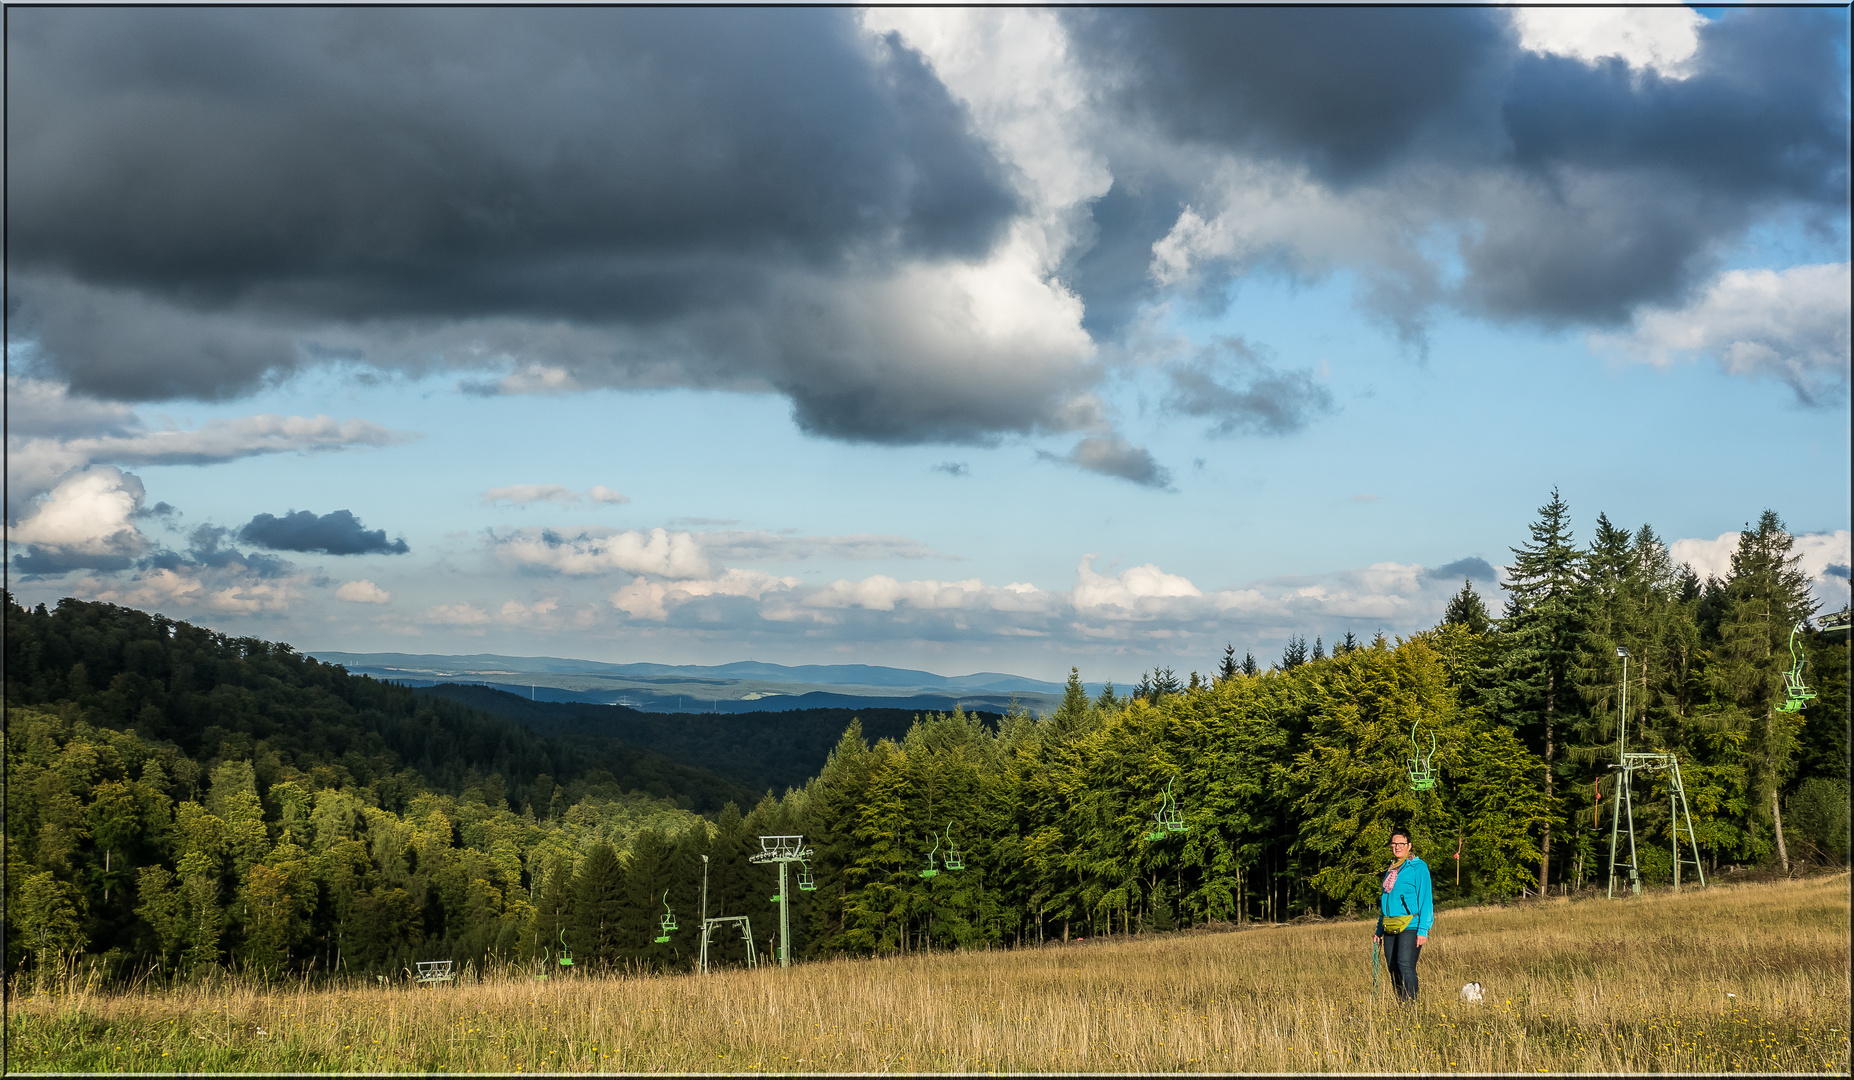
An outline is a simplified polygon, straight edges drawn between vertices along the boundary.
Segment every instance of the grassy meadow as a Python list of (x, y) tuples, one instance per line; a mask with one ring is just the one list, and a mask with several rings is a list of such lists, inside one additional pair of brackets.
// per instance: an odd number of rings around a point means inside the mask
[[(1091, 1071), (1595, 1072), (1670, 1071), (1849, 1072), (1849, 874), (1824, 877), (1649, 894), (1625, 901), (1565, 900), (1443, 912), (1421, 962), (1424, 1000), (1412, 1008), (1395, 1005), (1383, 975), (1373, 1000), (1368, 922), (1351, 921), (1107, 939), (1011, 952), (946, 953), (695, 975), (534, 980), (517, 973), (469, 977), (447, 986), (268, 987), (238, 981), (213, 989), (13, 994), (7, 1019), (8, 1071)], [(1485, 984), (1485, 1003), (1463, 1004), (1457, 991), (1468, 980)]]

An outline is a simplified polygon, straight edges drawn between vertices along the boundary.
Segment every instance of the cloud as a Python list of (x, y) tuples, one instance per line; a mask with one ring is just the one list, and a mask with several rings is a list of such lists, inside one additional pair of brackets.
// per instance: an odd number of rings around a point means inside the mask
[(670, 606), (680, 606), (700, 597), (738, 597), (759, 600), (768, 593), (794, 588), (800, 583), (797, 578), (774, 576), (758, 570), (731, 568), (718, 577), (710, 579), (655, 582), (641, 576), (609, 597), (612, 605), (635, 618), (661, 621), (668, 618)]
[(1303, 429), (1313, 418), (1333, 411), (1331, 391), (1317, 382), (1312, 369), (1284, 371), (1265, 365), (1259, 351), (1240, 338), (1228, 338), (1198, 352), (1191, 360), (1169, 366), (1165, 371), (1173, 387), (1163, 404), (1174, 413), (1214, 419), (1211, 431), (1219, 435), (1247, 434), (1284, 435)]
[(896, 559), (945, 559), (951, 557), (909, 537), (893, 535), (859, 534), (832, 536), (798, 536), (761, 531), (713, 530), (693, 535), (705, 556), (727, 561), (787, 562), (816, 558), (852, 561)]
[[(1746, 8), (1703, 22), (1685, 10), (1564, 14), (1494, 8), (1198, 8), (1163, 9), (26, 9), (9, 28), (9, 340), (24, 366), (99, 400), (226, 399), (321, 363), (457, 373), (463, 392), (490, 394), (689, 387), (784, 396), (802, 431), (852, 442), (993, 445), (1006, 438), (1064, 435), (1083, 440), (1064, 460), (1108, 475), (1164, 487), (1163, 469), (1100, 418), (1099, 388), (1127, 362), (1116, 338), (1174, 295), (1220, 305), (1243, 275), (1350, 276), (1362, 304), (1415, 346), (1440, 308), (1500, 321), (1614, 330), (1645, 309), (1686, 304), (1748, 229), (1774, 220), (1833, 225), (1848, 200), (1842, 12)], [(1289, 429), (1326, 406), (1306, 372), (1205, 370), (1182, 366), (1173, 403), (1232, 432)], [(1766, 355), (1742, 350), (1741, 363), (1770, 371)]]
[(504, 502), (517, 506), (524, 506), (539, 502), (549, 502), (561, 505), (569, 505), (583, 500), (583, 495), (558, 484), (520, 484), (489, 489), (482, 494), (481, 501), (487, 505)]
[(145, 560), (134, 574), (118, 579), (81, 578), (71, 586), (72, 594), (152, 610), (199, 609), (218, 614), (244, 616), (275, 616), (290, 612), (309, 580), (286, 564), (260, 556), (241, 556), (236, 552), (217, 552), (222, 557), (196, 561), (167, 552)]
[(437, 367), (503, 374), (463, 384), (477, 393), (571, 392), (596, 387), (690, 386), (785, 394), (804, 430), (835, 438), (881, 442), (987, 442), (999, 434), (1059, 430), (1068, 405), (1098, 377), (1077, 299), (1049, 275), (1040, 230), (1015, 230), (1024, 201), (1019, 182), (915, 50), (842, 10), (714, 12), (640, 9), (147, 11), (102, 18), (50, 13), (16, 29), (10, 71), (10, 329), (36, 349), (40, 367), (97, 396), (128, 400), (234, 396), (312, 364), (336, 361), (419, 371)]
[(1826, 406), (1846, 401), (1850, 366), (1850, 264), (1802, 265), (1782, 270), (1733, 270), (1720, 275), (1694, 301), (1679, 309), (1656, 308), (1638, 312), (1629, 333), (1592, 335), (1593, 348), (1665, 368), (1680, 359), (1711, 358), (1733, 375), (1780, 380), (1789, 386), (1803, 405)]
[(430, 624), (463, 627), (479, 627), (490, 622), (490, 615), (481, 608), (469, 603), (435, 605), (421, 614), (421, 621)]
[(526, 506), (538, 502), (547, 502), (563, 506), (572, 505), (587, 499), (599, 503), (615, 505), (631, 502), (629, 497), (602, 485), (595, 485), (584, 494), (557, 484), (518, 484), (486, 490), (482, 496), (482, 502), (487, 505), (505, 503), (516, 506)]
[(1156, 565), (1148, 564), (1128, 569), (1113, 579), (1094, 572), (1091, 564), (1096, 555), (1083, 556), (1077, 571), (1078, 581), (1071, 595), (1071, 601), (1077, 609), (1085, 610), (1112, 607), (1133, 611), (1148, 610), (1164, 606), (1163, 601), (1181, 598), (1200, 599), (1204, 594), (1186, 578), (1161, 571)]
[(403, 538), (388, 542), (384, 529), (368, 531), (350, 510), (337, 510), (320, 516), (308, 511), (292, 511), (280, 518), (268, 513), (259, 513), (238, 532), (241, 540), (275, 550), (322, 553), (332, 555), (385, 554), (407, 554), (410, 549)]
[(1470, 556), (1427, 570), (1428, 577), (1452, 580), (1460, 578), (1469, 578), (1486, 582), (1494, 582), (1498, 580), (1497, 573), (1492, 565), (1480, 557)]
[(874, 611), (893, 611), (899, 605), (928, 610), (957, 610), (974, 609), (1033, 612), (1047, 610), (1050, 597), (1028, 583), (1013, 583), (1000, 587), (986, 587), (977, 578), (953, 582), (930, 580), (901, 581), (885, 575), (874, 575), (859, 581), (838, 580), (813, 592), (801, 601), (803, 606), (815, 608), (858, 608)]
[(352, 603), (377, 604), (388, 604), (393, 600), (393, 594), (369, 580), (361, 579), (346, 582), (339, 586), (335, 593), (337, 599)]
[(1620, 59), (1637, 69), (1652, 69), (1665, 76), (1681, 78), (1690, 72), (1690, 61), (1700, 45), (1699, 32), (1707, 17), (1688, 7), (1563, 8), (1559, 7), (1516, 7), (1511, 9), (1521, 47), (1534, 52), (1573, 57), (1591, 65), (1608, 58)]
[(141, 512), (146, 493), (138, 477), (109, 466), (92, 466), (66, 478), (40, 500), (26, 518), (7, 529), (8, 544), (25, 545), (26, 551), (13, 557), (13, 568), (28, 575), (52, 575), (76, 569), (124, 570), (153, 546), (134, 524)]
[(187, 553), (183, 554), (164, 549), (148, 555), (137, 565), (143, 569), (157, 568), (187, 573), (209, 570), (230, 571), (235, 577), (282, 578), (295, 576), (298, 568), (283, 558), (255, 553), (244, 553), (223, 544), (231, 529), (203, 523), (189, 532)]
[(419, 437), (356, 418), (340, 422), (327, 416), (299, 417), (267, 414), (212, 421), (193, 429), (148, 430), (140, 418), (126, 407), (73, 394), (61, 382), (10, 375), (5, 380), (10, 413), (7, 434), (7, 515), (15, 521), (33, 501), (74, 471), (98, 463), (125, 465), (209, 465), (260, 455), (290, 452), (329, 452), (357, 447), (397, 445)]
[[(1149, 301), (1181, 288), (1220, 303), (1230, 279), (1261, 271), (1306, 279), (1345, 269), (1356, 273), (1362, 302), (1419, 342), (1427, 309), (1444, 304), (1483, 317), (1558, 325), (1615, 325), (1641, 306), (1674, 302), (1715, 271), (1720, 252), (1753, 224), (1787, 214), (1822, 223), (1842, 213), (1847, 199), (1847, 113), (1838, 45), (1845, 23), (1827, 12), (1736, 10), (1691, 24), (1696, 44), (1689, 51), (1672, 25), (1691, 13), (1592, 32), (1581, 45), (1536, 26), (1523, 32), (1509, 9), (1311, 8), (1067, 10), (1072, 47), (1098, 78), (1115, 188), (1094, 206), (1097, 243), (1077, 260), (1077, 290), (1092, 309), (1104, 287), (1123, 311), (1136, 288)], [(1125, 258), (1148, 249), (1151, 276), (1141, 283), (1090, 269), (1094, 256)], [(1630, 58), (1588, 61), (1590, 49)]]
[(963, 477), (971, 475), (968, 463), (962, 462), (947, 461), (931, 466), (929, 470), (943, 473), (953, 477)]
[(524, 570), (582, 576), (620, 572), (683, 579), (703, 578), (712, 570), (695, 534), (657, 528), (646, 532), (589, 527), (572, 533), (547, 529), (524, 529), (488, 534), (495, 555), (504, 562)]
[(1158, 464), (1146, 448), (1132, 445), (1118, 435), (1083, 437), (1065, 456), (1038, 450), (1039, 458), (1130, 481), (1141, 486), (1170, 490), (1171, 472)]

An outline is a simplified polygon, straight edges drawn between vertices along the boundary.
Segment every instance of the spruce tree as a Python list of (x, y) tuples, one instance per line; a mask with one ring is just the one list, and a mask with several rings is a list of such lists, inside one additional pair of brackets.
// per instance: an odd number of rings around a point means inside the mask
[(1789, 640), (1792, 628), (1812, 617), (1817, 606), (1811, 595), (1808, 577), (1798, 569), (1799, 556), (1792, 554), (1794, 541), (1774, 511), (1765, 510), (1755, 528), (1745, 529), (1731, 561), (1731, 574), (1723, 589), (1725, 601), (1711, 673), (1716, 695), (1742, 723), (1755, 805), (1768, 807), (1778, 859), (1787, 871), (1789, 863), (1782, 827), (1779, 793), (1789, 774), (1798, 745), (1801, 714), (1778, 711), (1776, 707), (1785, 696), (1783, 674), (1790, 665)]
[(1235, 658), (1233, 643), (1227, 645), (1221, 660), (1216, 681), (1221, 682), (1237, 675), (1241, 669)]
[[(1502, 623), (1499, 700), (1506, 721), (1545, 763), (1544, 787), (1548, 802), (1554, 799), (1560, 716), (1571, 701), (1573, 667), (1587, 621), (1583, 561), (1574, 544), (1567, 506), (1554, 486), (1550, 501), (1538, 511), (1539, 517), (1529, 527), (1531, 542), (1512, 550), (1515, 559), (1504, 587), (1509, 594)], [(1539, 883), (1541, 893), (1548, 887), (1551, 849), (1551, 825), (1548, 820), (1541, 829)]]
[(1244, 661), (1241, 669), (1243, 674), (1252, 677), (1259, 675), (1261, 670), (1259, 665), (1252, 652), (1246, 652)]
[(1065, 738), (1085, 729), (1089, 723), (1090, 703), (1080, 678), (1078, 668), (1072, 666), (1070, 675), (1066, 683), (1063, 701), (1051, 718), (1059, 736)]
[(1322, 637), (1316, 634), (1316, 639), (1311, 656), (1311, 660), (1322, 660), (1326, 658)]
[[(1471, 580), (1464, 577), (1463, 587), (1448, 603), (1442, 619), (1442, 625), (1459, 625), (1476, 634), (1487, 634), (1492, 626), (1492, 621), (1482, 599), (1474, 589)], [(1348, 631), (1347, 642), (1351, 642), (1351, 636)]]
[(623, 926), (626, 913), (626, 875), (610, 843), (600, 842), (590, 848), (575, 877), (571, 924), (566, 935), (566, 944), (578, 963), (599, 966), (614, 965), (636, 953), (635, 948), (627, 949)]
[(1298, 635), (1291, 636), (1284, 650), (1280, 666), (1283, 671), (1289, 670), (1307, 661), (1307, 646), (1302, 636)]

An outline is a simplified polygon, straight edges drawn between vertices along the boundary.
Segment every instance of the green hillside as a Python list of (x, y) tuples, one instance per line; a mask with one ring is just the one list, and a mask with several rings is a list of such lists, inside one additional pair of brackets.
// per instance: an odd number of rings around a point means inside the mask
[[(652, 713), (615, 706), (537, 701), (487, 687), (464, 684), (441, 684), (416, 689), (417, 695), (458, 703), (526, 726), (539, 733), (562, 739), (615, 740), (714, 773), (759, 792), (799, 788), (819, 773), (847, 727), (857, 719), (866, 738), (901, 740), (920, 713), (910, 709), (828, 708), (746, 713)], [(1000, 714), (972, 713), (995, 725)]]

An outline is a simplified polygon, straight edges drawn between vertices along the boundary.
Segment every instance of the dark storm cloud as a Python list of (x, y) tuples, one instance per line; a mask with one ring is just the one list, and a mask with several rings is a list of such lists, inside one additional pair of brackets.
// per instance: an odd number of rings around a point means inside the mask
[(1495, 570), (1487, 561), (1479, 557), (1466, 557), (1450, 563), (1429, 569), (1426, 573), (1431, 579), (1447, 579), (1468, 578), (1486, 581), (1496, 581), (1497, 577)]
[(237, 395), (302, 363), (311, 346), (365, 356), (340, 329), (495, 317), (638, 329), (725, 304), (751, 303), (787, 272), (833, 275), (912, 259), (983, 255), (1018, 204), (1000, 165), (968, 131), (967, 119), (920, 59), (892, 39), (868, 41), (847, 10), (379, 9), (44, 9), (10, 14), (8, 49), (9, 302), (53, 369), (80, 390), (115, 399)]
[(1187, 8), (1083, 11), (1072, 16), (1071, 28), (1093, 63), (1128, 75), (1120, 106), (1161, 126), (1177, 138), (1303, 163), (1324, 178), (1343, 182), (1365, 176), (1416, 150), (1459, 145), (1493, 127), (1494, 93), (1504, 60), (1518, 47), (1509, 16), (1498, 9), (1288, 8)]
[(75, 570), (116, 571), (126, 569), (134, 564), (134, 558), (119, 554), (75, 551), (63, 548), (29, 544), (25, 550), (12, 556), (11, 565), (15, 571), (30, 578), (57, 576)]
[(1331, 391), (1318, 383), (1311, 369), (1283, 370), (1269, 366), (1260, 352), (1238, 337), (1200, 351), (1195, 358), (1166, 369), (1173, 388), (1163, 403), (1168, 410), (1185, 415), (1213, 418), (1211, 432), (1221, 435), (1247, 434), (1288, 435), (1305, 427), (1313, 418), (1333, 411)]
[[(1819, 217), (1842, 212), (1848, 195), (1846, 80), (1837, 51), (1845, 40), (1845, 11), (1735, 9), (1703, 26), (1690, 77), (1679, 80), (1610, 60), (1594, 64), (1522, 50), (1507, 11), (1495, 8), (1171, 8), (1070, 12), (1069, 26), (1089, 64), (1113, 75), (1107, 101), (1128, 124), (1197, 150), (1296, 169), (1332, 193), (1380, 192), (1417, 230), (1435, 222), (1463, 229), (1460, 253), (1466, 273), (1453, 298), (1468, 310), (1507, 319), (1600, 323), (1620, 321), (1642, 304), (1678, 298), (1715, 267), (1718, 251), (1763, 214), (1790, 206)], [(1195, 200), (1157, 181), (1129, 188), (1123, 181), (1162, 170), (1138, 142), (1115, 161), (1116, 189), (1094, 207), (1101, 243), (1136, 255), (1166, 234), (1182, 203), (1212, 199), (1214, 177), (1198, 175)], [(1082, 255), (1072, 278), (1092, 310), (1124, 311), (1131, 291), (1154, 294), (1152, 283), (1105, 276)], [(1406, 309), (1433, 299), (1421, 280), (1402, 290), (1380, 279), (1366, 298), (1421, 333)]]
[(136, 563), (142, 569), (168, 570), (177, 572), (207, 570), (226, 570), (262, 578), (285, 577), (295, 572), (296, 566), (283, 558), (255, 553), (245, 553), (224, 545), (232, 530), (204, 523), (188, 533), (188, 551), (184, 554), (168, 550), (157, 552)]
[(349, 510), (337, 510), (319, 517), (310, 511), (295, 511), (280, 517), (261, 512), (239, 530), (238, 539), (274, 550), (323, 553), (333, 555), (380, 554), (406, 554), (410, 550), (403, 538), (388, 542), (384, 529), (368, 530)]

